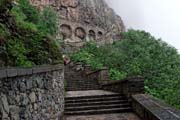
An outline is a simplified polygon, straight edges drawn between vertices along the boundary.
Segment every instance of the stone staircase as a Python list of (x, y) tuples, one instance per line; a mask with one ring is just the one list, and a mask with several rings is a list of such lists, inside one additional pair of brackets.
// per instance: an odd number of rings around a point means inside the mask
[(90, 80), (83, 76), (80, 67), (78, 68), (71, 66), (66, 66), (65, 71), (66, 90), (65, 105), (65, 116), (82, 115), (92, 115), (101, 114), (120, 113), (125, 113), (132, 112), (132, 107), (125, 96), (125, 95), (119, 93), (115, 93), (102, 90), (99, 89), (99, 86), (97, 81), (95, 80)]
[[(93, 91), (95, 93), (92, 95), (79, 96), (71, 97), (66, 97), (65, 100), (65, 115), (86, 115), (103, 114), (118, 113), (127, 112), (131, 112), (132, 110), (130, 103), (128, 102), (126, 98), (123, 94), (119, 94), (113, 93), (106, 94), (106, 91), (98, 91), (97, 89), (97, 91)], [(85, 94), (92, 91), (83, 91), (86, 92), (83, 94)], [(102, 94), (98, 94), (98, 93), (99, 92), (103, 93)], [(94, 94), (96, 94), (97, 92), (97, 95)]]
[(89, 90), (95, 90), (99, 89), (99, 87), (97, 81), (93, 80), (88, 80), (86, 77), (82, 76), (81, 70), (77, 70), (77, 69), (72, 67), (72, 69), (70, 66), (66, 66), (65, 71), (65, 75), (66, 87), (66, 91), (74, 91)]

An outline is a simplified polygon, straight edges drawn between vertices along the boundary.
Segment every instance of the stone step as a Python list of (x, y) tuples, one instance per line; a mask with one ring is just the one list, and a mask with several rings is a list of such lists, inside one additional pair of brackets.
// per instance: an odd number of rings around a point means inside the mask
[[(105, 93), (107, 94), (98, 95), (94, 95), (82, 96), (68, 97), (65, 98), (66, 100), (71, 99), (81, 99), (88, 98), (86, 99), (95, 98), (100, 98), (104, 97), (102, 98), (107, 97), (113, 97), (120, 96), (125, 97), (125, 95), (123, 94), (118, 93), (110, 94), (109, 94)], [(88, 92), (89, 94), (89, 91)]]
[(73, 83), (98, 83), (95, 81), (91, 81), (87, 80), (89, 81), (79, 80), (69, 80), (71, 81), (67, 81), (68, 84), (68, 82), (72, 84)]
[(82, 86), (76, 87), (77, 86), (71, 87), (68, 86), (64, 89), (81, 89), (94, 88), (92, 89), (100, 88), (97, 86), (86, 86), (80, 87)]
[(132, 111), (132, 108), (130, 107), (124, 107), (120, 108), (116, 108), (102, 109), (89, 110), (85, 110), (84, 112), (84, 110), (74, 111), (65, 111), (65, 115), (87, 115), (100, 114), (104, 114), (115, 113), (130, 112)]
[(72, 84), (67, 83), (68, 86), (75, 86), (79, 85), (80, 86), (85, 86), (89, 85), (93, 86), (91, 85), (99, 86), (93, 83), (80, 83), (76, 82), (74, 83), (70, 83)]
[(98, 85), (91, 83), (70, 83), (72, 84), (67, 83), (67, 86), (73, 87), (74, 86), (83, 86), (81, 87), (86, 86), (98, 86)]
[(89, 90), (95, 90), (96, 89), (97, 90), (99, 88), (67, 88), (66, 91), (76, 91)]
[(80, 106), (67, 107), (66, 106), (65, 111), (75, 111), (90, 110), (96, 110), (99, 109), (97, 110), (104, 109), (108, 109), (113, 108), (111, 109), (116, 108), (127, 108), (128, 106), (128, 108), (132, 106), (128, 103), (123, 103), (125, 104), (112, 104), (98, 105), (94, 105)]
[(79, 102), (87, 102), (100, 101), (108, 101), (113, 100), (111, 101), (116, 100), (122, 100), (126, 98), (122, 96), (114, 96), (112, 97), (108, 97), (94, 98), (87, 98), (73, 99), (65, 99), (66, 103)]
[(95, 81), (86, 81), (80, 80), (82, 81), (67, 81), (67, 83), (72, 83), (70, 84), (77, 83), (88, 83), (86, 84), (91, 83), (98, 83)]
[(97, 86), (97, 84), (92, 82), (76, 82), (68, 83), (67, 81), (67, 85), (69, 86), (73, 86), (77, 85), (75, 86), (79, 85), (80, 86), (93, 85)]
[(65, 90), (66, 89), (81, 89), (94, 88), (95, 89), (100, 87), (98, 86), (66, 86)]
[(88, 102), (74, 103), (76, 102), (70, 103), (66, 103), (65, 105), (66, 107), (73, 106), (80, 106), (93, 105), (101, 105), (114, 104), (118, 104), (116, 105), (121, 104), (128, 103), (128, 101), (126, 100), (116, 100), (112, 101), (100, 101)]

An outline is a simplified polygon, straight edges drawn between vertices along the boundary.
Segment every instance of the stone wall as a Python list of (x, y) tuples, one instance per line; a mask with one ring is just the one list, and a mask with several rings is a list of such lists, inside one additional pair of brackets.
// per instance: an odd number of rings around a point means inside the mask
[(131, 100), (131, 96), (137, 94), (143, 94), (145, 92), (144, 87), (144, 79), (142, 77), (136, 76), (138, 77), (131, 77), (125, 78), (125, 79), (120, 81), (110, 82), (101, 86), (104, 88), (102, 89), (107, 90), (120, 93), (124, 93), (129, 99), (130, 102)]
[(136, 94), (138, 95), (133, 95), (132, 97), (132, 101), (133, 109), (142, 120), (180, 120), (180, 111), (176, 110), (169, 106), (164, 103), (161, 102), (163, 101), (160, 101), (150, 96), (143, 94)]
[(100, 86), (104, 84), (106, 84), (110, 82), (109, 69), (105, 67), (100, 69), (96, 71), (90, 71), (85, 67), (89, 67), (87, 66), (85, 66), (84, 73), (84, 75), (85, 73), (88, 79), (92, 79), (97, 80)]
[(41, 66), (30, 69), (17, 68), (1, 69), (0, 72), (0, 119), (3, 120), (60, 120), (63, 115), (64, 109), (64, 69), (62, 65), (52, 65), (50, 66)]

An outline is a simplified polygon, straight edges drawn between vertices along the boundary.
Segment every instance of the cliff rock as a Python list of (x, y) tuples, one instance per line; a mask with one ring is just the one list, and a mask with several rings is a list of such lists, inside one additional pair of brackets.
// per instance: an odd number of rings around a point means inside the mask
[(68, 43), (72, 43), (72, 45), (82, 46), (82, 45), (85, 41), (94, 40), (98, 43), (100, 44), (107, 43), (111, 43), (115, 40), (120, 40), (121, 36), (121, 31), (122, 33), (125, 29), (123, 22), (120, 16), (116, 15), (116, 14), (107, 4), (104, 0), (30, 0), (31, 3), (36, 6), (40, 9), (42, 9), (46, 6), (53, 6), (58, 13), (59, 15), (59, 36), (63, 37), (64, 41)]

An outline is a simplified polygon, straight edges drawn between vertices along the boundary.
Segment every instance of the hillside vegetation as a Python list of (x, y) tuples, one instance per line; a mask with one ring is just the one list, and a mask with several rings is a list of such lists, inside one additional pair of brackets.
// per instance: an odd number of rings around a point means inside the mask
[(49, 64), (53, 64), (61, 62), (62, 58), (61, 59), (60, 48), (58, 41), (55, 38), (57, 28), (57, 24), (56, 22), (57, 16), (55, 11), (49, 7), (50, 8), (46, 8), (41, 12), (39, 11), (34, 7), (29, 4), (27, 0), (18, 0), (18, 2), (14, 2), (13, 0), (1, 0), (0, 3), (0, 67), (9, 66), (18, 66), (29, 67), (34, 65)]
[(86, 64), (90, 64), (95, 70), (104, 66), (108, 66), (110, 70), (111, 80), (121, 80), (124, 78), (131, 76), (142, 76), (145, 78), (146, 92), (156, 97), (161, 99), (170, 104), (180, 109), (180, 56), (177, 52), (177, 50), (166, 43), (159, 39), (156, 39), (148, 33), (143, 31), (130, 30), (127, 32), (123, 33), (123, 39), (111, 45), (106, 45), (99, 47), (94, 43), (89, 43), (82, 49), (76, 53), (72, 55), (72, 59), (78, 62), (82, 62)]

